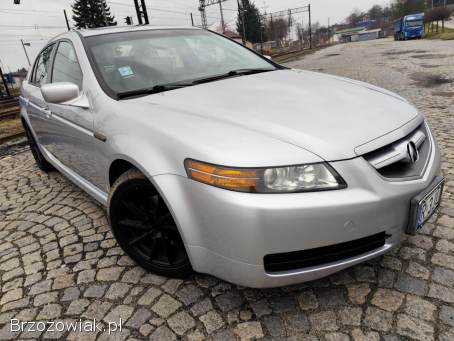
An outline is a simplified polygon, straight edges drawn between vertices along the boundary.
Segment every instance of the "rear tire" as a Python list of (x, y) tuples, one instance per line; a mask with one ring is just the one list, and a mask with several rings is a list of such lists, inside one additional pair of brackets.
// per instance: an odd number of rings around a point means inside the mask
[(108, 200), (108, 214), (112, 231), (119, 245), (134, 261), (147, 270), (163, 276), (181, 278), (187, 277), (193, 271), (183, 242), (175, 222), (163, 199), (154, 187), (138, 169), (131, 169), (120, 176), (113, 185)]
[(54, 170), (55, 168), (46, 160), (44, 156), (41, 152), (39, 148), (38, 144), (32, 133), (26, 123), (22, 122), (27, 138), (30, 149), (35, 160), (36, 165), (43, 171), (47, 173)]

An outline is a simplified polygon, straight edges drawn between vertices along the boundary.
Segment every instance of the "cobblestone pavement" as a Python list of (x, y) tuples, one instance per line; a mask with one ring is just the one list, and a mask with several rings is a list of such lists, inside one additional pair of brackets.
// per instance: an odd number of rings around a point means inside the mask
[[(410, 99), (427, 114), (439, 140), (443, 155), (443, 172), (447, 179), (442, 208), (420, 234), (409, 239), (388, 255), (344, 271), (325, 279), (296, 286), (267, 290), (257, 290), (238, 287), (206, 275), (196, 275), (186, 280), (169, 279), (146, 273), (123, 254), (113, 239), (102, 208), (58, 173), (44, 174), (37, 169), (28, 151), (0, 157), (0, 339), (21, 338), (66, 338), (71, 340), (98, 339), (132, 340), (137, 339), (168, 340), (179, 338), (198, 341), (207, 338), (222, 340), (257, 338), (304, 340), (454, 340), (454, 86), (454, 42), (425, 41), (399, 42), (383, 40), (331, 47), (291, 64), (296, 67), (334, 73), (370, 82), (395, 91)], [(90, 333), (28, 332), (20, 335), (9, 332), (11, 318), (27, 321), (71, 321), (94, 318), (104, 321), (123, 321), (123, 330), (109, 337), (106, 332)]]

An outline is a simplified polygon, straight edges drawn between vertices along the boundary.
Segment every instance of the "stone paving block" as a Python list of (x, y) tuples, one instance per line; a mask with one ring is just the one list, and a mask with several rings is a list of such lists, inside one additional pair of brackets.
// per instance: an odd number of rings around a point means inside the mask
[(152, 309), (155, 313), (164, 318), (168, 317), (170, 315), (180, 308), (182, 304), (170, 296), (166, 294), (163, 294), (159, 299), (156, 304), (152, 307)]
[(224, 326), (224, 322), (222, 318), (218, 313), (214, 311), (211, 311), (206, 314), (202, 316), (199, 318), (205, 327), (206, 330), (208, 334), (210, 334)]
[(399, 314), (397, 318), (397, 331), (399, 335), (406, 336), (418, 340), (428, 340), (426, 341), (434, 340), (434, 330), (433, 326), (423, 321), (409, 316), (404, 314)]
[(433, 320), (437, 307), (430, 302), (417, 296), (408, 295), (406, 299), (405, 310), (406, 313), (416, 318), (427, 320)]

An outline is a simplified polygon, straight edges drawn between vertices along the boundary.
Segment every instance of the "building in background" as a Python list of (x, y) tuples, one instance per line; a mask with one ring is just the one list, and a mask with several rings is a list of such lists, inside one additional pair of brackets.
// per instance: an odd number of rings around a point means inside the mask
[(27, 70), (23, 68), (24, 69), (19, 70), (15, 72), (11, 72), (5, 75), (6, 80), (9, 85), (14, 89), (20, 89), (21, 86), (27, 75)]
[(348, 28), (334, 32), (333, 41), (336, 43), (344, 43), (360, 41), (370, 40), (382, 38), (386, 36), (386, 32), (381, 28), (371, 29), (370, 30), (363, 26), (358, 27)]
[[(228, 30), (226, 30), (223, 34), (233, 40), (242, 44), (243, 42), (241, 35), (236, 32)], [(253, 48), (253, 44), (251, 42), (247, 41), (246, 42), (245, 46), (249, 48)]]

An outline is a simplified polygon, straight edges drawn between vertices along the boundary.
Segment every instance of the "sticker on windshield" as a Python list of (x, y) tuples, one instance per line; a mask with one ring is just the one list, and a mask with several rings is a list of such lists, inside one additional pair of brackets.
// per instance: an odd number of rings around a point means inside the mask
[(124, 77), (130, 76), (134, 74), (130, 66), (125, 66), (118, 68), (118, 70), (121, 76)]

